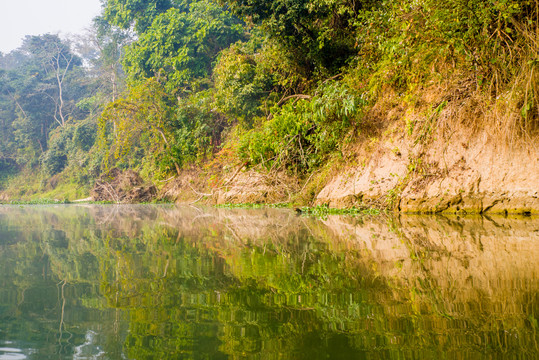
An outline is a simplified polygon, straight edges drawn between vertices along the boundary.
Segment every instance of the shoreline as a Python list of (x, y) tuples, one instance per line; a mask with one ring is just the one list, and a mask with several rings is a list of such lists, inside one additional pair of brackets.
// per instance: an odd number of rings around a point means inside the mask
[(413, 211), (391, 210), (386, 208), (360, 207), (349, 207), (337, 208), (325, 206), (303, 206), (299, 207), (290, 203), (231, 203), (219, 204), (206, 202), (202, 202), (198, 204), (193, 204), (189, 202), (169, 202), (163, 201), (147, 202), (119, 203), (111, 201), (94, 201), (86, 199), (74, 200), (75, 201), (42, 199), (44, 200), (27, 201), (0, 202), (0, 206), (35, 206), (58, 205), (119, 205), (123, 206), (136, 205), (148, 205), (191, 206), (200, 205), (218, 209), (232, 210), (239, 209), (287, 209), (295, 211), (298, 215), (317, 216), (339, 215), (350, 216), (367, 216), (390, 215), (398, 216), (402, 215), (467, 217), (474, 216), (487, 217), (491, 216), (502, 217), (534, 218), (539, 216), (539, 211), (536, 209), (516, 209), (512, 211), (504, 209), (503, 211), (485, 211), (481, 212), (467, 211), (454, 211), (454, 209), (437, 211)]

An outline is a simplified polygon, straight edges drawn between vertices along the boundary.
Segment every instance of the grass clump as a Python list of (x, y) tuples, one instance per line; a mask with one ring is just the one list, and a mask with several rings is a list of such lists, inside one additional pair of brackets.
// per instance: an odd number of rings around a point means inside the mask
[(320, 206), (308, 207), (302, 207), (297, 209), (298, 212), (305, 215), (320, 217), (326, 217), (329, 215), (342, 215), (355, 216), (372, 215), (374, 216), (382, 214), (382, 210), (374, 208), (363, 208), (359, 207), (343, 208), (332, 208), (325, 205), (318, 205)]
[(252, 209), (273, 208), (290, 208), (292, 204), (286, 203), (267, 204), (263, 203), (228, 203), (224, 204), (219, 204), (214, 206), (215, 208), (228, 209)]

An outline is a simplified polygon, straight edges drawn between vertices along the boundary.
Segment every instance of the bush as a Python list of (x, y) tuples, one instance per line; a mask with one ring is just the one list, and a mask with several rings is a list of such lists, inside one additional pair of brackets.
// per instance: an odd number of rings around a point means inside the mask
[(181, 166), (194, 163), (208, 158), (217, 151), (221, 144), (221, 135), (227, 124), (225, 117), (220, 113), (213, 109), (213, 100), (211, 92), (200, 92), (187, 98), (181, 100), (178, 107), (176, 118), (174, 125), (174, 139), (168, 156), (161, 157), (161, 165), (165, 167), (170, 166), (173, 159)]
[(221, 53), (218, 64), (215, 69), (216, 95), (217, 105), (221, 111), (239, 120), (241, 124), (247, 127), (251, 127), (253, 123), (253, 119), (264, 114), (262, 107), (262, 99), (270, 92), (273, 87), (272, 75), (268, 72), (259, 64), (258, 64), (254, 55), (246, 54), (241, 47), (239, 43)]
[(72, 141), (74, 146), (84, 151), (89, 151), (93, 146), (95, 142), (97, 135), (97, 124), (92, 120), (86, 120), (79, 123), (75, 128)]
[(351, 128), (355, 128), (365, 102), (362, 96), (342, 82), (333, 81), (320, 85), (318, 94), (311, 98), (287, 103), (281, 108), (274, 109), (274, 117), (263, 124), (261, 128), (246, 133), (241, 140), (240, 149), (240, 156), (252, 165), (260, 164), (269, 169), (279, 169), (283, 168), (296, 172), (306, 172), (319, 166), (326, 155), (340, 147), (346, 134)]
[(60, 173), (66, 166), (68, 161), (68, 154), (71, 147), (74, 127), (72, 125), (64, 128), (58, 128), (51, 132), (48, 150), (43, 153), (40, 158), (41, 166), (44, 173), (50, 176)]

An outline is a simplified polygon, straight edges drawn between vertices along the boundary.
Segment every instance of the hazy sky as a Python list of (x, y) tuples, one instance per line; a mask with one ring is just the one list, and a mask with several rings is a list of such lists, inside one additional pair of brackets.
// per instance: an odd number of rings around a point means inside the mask
[(73, 33), (79, 33), (91, 25), (91, 21), (93, 17), (99, 14), (100, 8), (100, 0), (0, 0), (0, 51), (6, 53), (20, 46), (22, 38), (26, 35), (37, 35), (45, 33), (58, 33), (62, 34)]

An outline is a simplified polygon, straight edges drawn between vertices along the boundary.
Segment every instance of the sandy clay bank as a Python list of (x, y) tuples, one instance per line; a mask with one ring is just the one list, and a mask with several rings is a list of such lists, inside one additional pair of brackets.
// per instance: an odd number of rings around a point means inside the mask
[(539, 153), (534, 146), (509, 147), (490, 140), (486, 134), (466, 139), (458, 139), (451, 141), (435, 141), (427, 147), (415, 144), (404, 136), (393, 140), (380, 143), (368, 154), (358, 155), (358, 166), (352, 166), (331, 179), (318, 195), (316, 199), (316, 204), (326, 204), (332, 207), (345, 207), (355, 205), (359, 203), (375, 205), (392, 202), (396, 209), (402, 212), (431, 213), (447, 212), (452, 213), (500, 213), (539, 214)]

